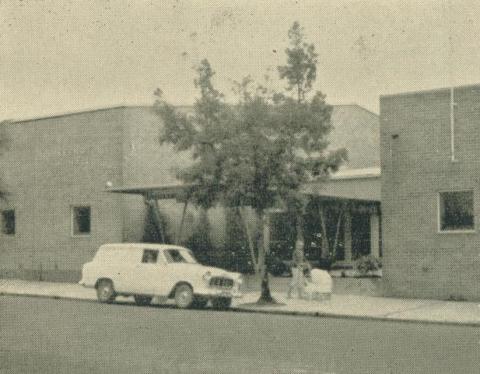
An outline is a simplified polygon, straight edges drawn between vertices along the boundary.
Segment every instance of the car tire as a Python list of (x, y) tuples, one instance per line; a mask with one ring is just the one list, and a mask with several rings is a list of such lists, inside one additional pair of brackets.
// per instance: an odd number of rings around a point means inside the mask
[(175, 288), (175, 301), (176, 305), (178, 308), (185, 309), (191, 307), (194, 300), (193, 289), (187, 284), (181, 284)]
[(230, 298), (223, 297), (219, 298), (214, 298), (212, 301), (212, 305), (214, 309), (223, 310), (230, 308), (232, 301), (232, 299)]
[(195, 296), (192, 305), (192, 307), (197, 309), (201, 309), (205, 308), (208, 302), (208, 299), (200, 296)]
[(150, 296), (138, 295), (134, 295), (134, 298), (136, 305), (141, 306), (145, 306), (150, 305), (151, 301), (152, 301), (152, 297)]
[(97, 295), (98, 300), (102, 303), (112, 303), (115, 299), (116, 296), (114, 288), (113, 283), (110, 279), (101, 279), (103, 280), (99, 280), (96, 287)]

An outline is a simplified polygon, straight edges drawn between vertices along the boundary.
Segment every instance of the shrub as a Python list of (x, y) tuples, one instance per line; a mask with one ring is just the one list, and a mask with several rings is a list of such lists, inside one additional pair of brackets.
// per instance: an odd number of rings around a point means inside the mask
[(281, 276), (290, 274), (290, 266), (288, 262), (282, 260), (278, 257), (273, 254), (268, 253), (266, 260), (266, 264), (267, 270), (271, 275), (276, 276)]
[(366, 255), (368, 256), (363, 256), (357, 259), (355, 265), (356, 268), (361, 275), (365, 275), (372, 271), (375, 271), (380, 269), (382, 265), (380, 260), (376, 257), (371, 255)]

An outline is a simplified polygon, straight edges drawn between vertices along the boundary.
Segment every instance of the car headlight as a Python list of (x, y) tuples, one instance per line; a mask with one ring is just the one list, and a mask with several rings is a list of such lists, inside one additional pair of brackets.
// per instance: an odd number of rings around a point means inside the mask
[(207, 271), (202, 277), (204, 281), (208, 282), (210, 279), (212, 275), (210, 271)]

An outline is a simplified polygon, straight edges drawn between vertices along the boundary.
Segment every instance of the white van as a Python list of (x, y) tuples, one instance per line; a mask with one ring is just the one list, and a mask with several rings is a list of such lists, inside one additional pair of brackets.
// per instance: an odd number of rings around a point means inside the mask
[(106, 244), (100, 247), (93, 260), (83, 266), (81, 284), (86, 287), (96, 288), (99, 302), (113, 303), (116, 296), (134, 296), (137, 305), (148, 305), (154, 296), (174, 298), (177, 306), (181, 308), (196, 307), (203, 307), (211, 300), (213, 307), (221, 309), (230, 307), (232, 298), (242, 296), (239, 288), (242, 282), (241, 274), (231, 272), (218, 268), (204, 266), (198, 263), (189, 249), (179, 246), (167, 244), (128, 243)]

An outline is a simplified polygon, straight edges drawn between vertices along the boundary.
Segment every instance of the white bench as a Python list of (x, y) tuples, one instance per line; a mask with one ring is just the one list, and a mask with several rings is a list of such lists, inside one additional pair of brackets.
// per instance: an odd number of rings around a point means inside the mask
[(311, 281), (307, 281), (303, 291), (303, 297), (309, 300), (319, 300), (317, 301), (329, 300), (331, 297), (333, 284), (332, 279), (330, 275), (327, 271), (318, 269), (313, 269), (311, 272)]

